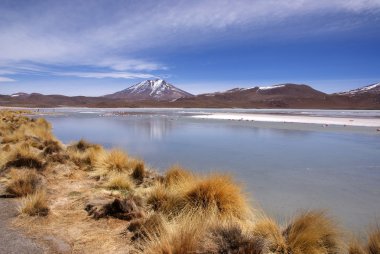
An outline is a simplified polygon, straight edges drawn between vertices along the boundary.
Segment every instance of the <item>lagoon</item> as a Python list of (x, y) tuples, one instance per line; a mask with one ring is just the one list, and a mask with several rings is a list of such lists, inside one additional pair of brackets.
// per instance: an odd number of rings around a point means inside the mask
[[(44, 109), (39, 113), (48, 113), (45, 117), (52, 123), (54, 134), (63, 142), (67, 143), (83, 138), (95, 143), (101, 144), (108, 148), (115, 147), (123, 148), (131, 155), (144, 159), (150, 167), (162, 171), (174, 164), (180, 164), (187, 168), (201, 173), (220, 172), (230, 174), (241, 184), (256, 207), (283, 223), (299, 211), (313, 209), (324, 209), (346, 228), (355, 230), (361, 233), (371, 224), (380, 218), (380, 134), (373, 129), (359, 128), (347, 129), (333, 126), (325, 128), (308, 124), (280, 124), (197, 119), (190, 117), (195, 114), (216, 112), (215, 110), (153, 109)], [(325, 116), (339, 116), (380, 118), (380, 111), (341, 111), (269, 110), (261, 112), (253, 109), (256, 113)], [(231, 113), (243, 110), (226, 110)]]

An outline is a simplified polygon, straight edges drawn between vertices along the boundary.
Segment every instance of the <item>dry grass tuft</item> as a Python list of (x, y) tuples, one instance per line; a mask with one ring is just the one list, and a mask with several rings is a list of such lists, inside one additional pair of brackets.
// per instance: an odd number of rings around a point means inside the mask
[(366, 253), (360, 244), (356, 241), (351, 241), (348, 248), (348, 254), (366, 254)]
[(378, 227), (370, 234), (368, 244), (368, 253), (371, 254), (379, 254), (380, 252), (380, 228)]
[(2, 149), (3, 152), (10, 152), (11, 150), (11, 148), (9, 144), (6, 144)]
[(6, 191), (17, 196), (26, 196), (26, 195), (34, 193), (38, 188), (40, 181), (39, 177), (35, 171), (33, 170), (14, 170), (10, 171), (11, 179), (9, 183), (8, 183), (6, 187)]
[(105, 185), (105, 187), (110, 189), (117, 190), (127, 190), (129, 191), (134, 189), (134, 184), (131, 180), (128, 174), (115, 173), (111, 175)]
[(159, 184), (154, 187), (150, 193), (150, 194), (147, 199), (147, 204), (151, 209), (155, 211), (164, 213), (166, 215), (174, 215), (178, 214), (181, 210), (181, 206), (183, 202), (180, 195), (177, 194), (179, 193), (174, 193), (166, 189), (163, 185)]
[(302, 214), (297, 218), (287, 227), (283, 233), (287, 241), (289, 249), (293, 254), (301, 254), (305, 253), (312, 254), (332, 254), (339, 253), (340, 249), (340, 235), (332, 221), (322, 212), (317, 212), (313, 211)]
[(196, 253), (200, 253), (196, 251), (198, 251), (201, 239), (205, 236), (205, 231), (207, 223), (194, 217), (184, 217), (179, 221), (173, 221), (170, 227), (167, 228), (166, 232), (159, 237), (152, 235), (147, 236), (148, 241), (142, 243), (143, 248), (140, 253), (153, 254), (175, 254)]
[(139, 184), (141, 184), (144, 180), (145, 176), (146, 178), (147, 173), (145, 169), (145, 166), (143, 161), (138, 161), (135, 166), (134, 165), (133, 171), (131, 175), (134, 180)]
[(129, 172), (131, 169), (129, 161), (127, 154), (123, 151), (118, 149), (114, 149), (110, 151), (105, 153), (96, 160), (95, 165), (95, 169), (99, 175), (106, 175), (111, 172)]
[(237, 223), (217, 223), (209, 229), (206, 237), (202, 240), (201, 247), (199, 250), (199, 253), (225, 253), (258, 254), (262, 253), (262, 242), (256, 238), (249, 234), (243, 230), (242, 226)]
[(229, 176), (223, 175), (212, 175), (204, 179), (198, 181), (186, 192), (184, 197), (185, 201), (185, 209), (189, 211), (198, 211), (214, 213), (224, 218), (243, 218), (247, 216), (249, 209), (249, 207), (243, 194), (240, 189), (232, 180)]
[(287, 246), (286, 241), (281, 232), (280, 228), (275, 221), (269, 218), (264, 218), (257, 223), (254, 228), (253, 233), (254, 238), (257, 243), (261, 243), (263, 253), (287, 253)]
[(72, 161), (78, 166), (82, 169), (87, 170), (92, 170), (94, 166), (98, 160), (103, 157), (105, 152), (102, 146), (94, 144), (92, 144), (82, 139), (82, 140), (79, 141), (68, 146), (66, 150), (69, 157), (71, 161)]
[(48, 140), (50, 141), (45, 141), (44, 144), (43, 154), (46, 155), (50, 155), (52, 154), (61, 152), (63, 149), (61, 144), (57, 141), (53, 140)]
[(39, 190), (32, 194), (30, 194), (25, 197), (21, 200), (21, 204), (19, 208), (19, 210), (21, 214), (25, 214), (31, 216), (45, 216), (49, 213), (49, 209), (47, 205), (46, 192), (41, 190)]
[(175, 165), (168, 169), (163, 180), (164, 185), (167, 187), (175, 186), (179, 184), (183, 184), (184, 182), (188, 182), (194, 180), (194, 175), (190, 172), (189, 171), (184, 169), (180, 166), (179, 165)]
[(148, 240), (152, 238), (152, 236), (155, 238), (159, 237), (163, 234), (168, 232), (166, 232), (167, 223), (168, 223), (163, 215), (159, 213), (154, 213), (147, 218), (145, 219), (138, 219), (131, 222), (127, 228), (127, 231), (132, 232), (133, 234), (131, 238), (132, 241), (143, 240), (147, 241)]
[(18, 168), (26, 167), (27, 168), (33, 168), (37, 170), (41, 170), (44, 168), (44, 164), (40, 157), (34, 153), (32, 151), (29, 147), (30, 146), (23, 145), (19, 146), (16, 146), (14, 151), (11, 152), (8, 158), (8, 161), (5, 166), (7, 168), (13, 167)]

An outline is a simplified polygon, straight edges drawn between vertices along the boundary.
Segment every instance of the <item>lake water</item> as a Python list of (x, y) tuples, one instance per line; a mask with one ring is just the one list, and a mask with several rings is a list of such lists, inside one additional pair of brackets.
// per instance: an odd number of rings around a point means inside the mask
[[(49, 110), (63, 114), (45, 117), (53, 124), (53, 131), (58, 138), (66, 143), (84, 138), (92, 142), (101, 144), (108, 148), (117, 147), (125, 149), (129, 154), (143, 159), (152, 167), (162, 170), (176, 163), (198, 172), (209, 172), (218, 171), (231, 173), (244, 187), (255, 206), (260, 207), (268, 214), (283, 222), (299, 211), (317, 208), (326, 210), (346, 228), (362, 232), (371, 224), (380, 221), (380, 134), (363, 131), (340, 131), (339, 129), (325, 130), (321, 128), (310, 128), (304, 125), (281, 127), (277, 125), (260, 125), (220, 120), (198, 120), (187, 117), (192, 114), (202, 112), (212, 112), (208, 110), (143, 110), (139, 109), (119, 110), (128, 112), (128, 115), (116, 116), (109, 114), (110, 110), (74, 109)], [(380, 111), (277, 111), (269, 110), (269, 113), (282, 114), (286, 113), (315, 115), (369, 117), (380, 117)]]

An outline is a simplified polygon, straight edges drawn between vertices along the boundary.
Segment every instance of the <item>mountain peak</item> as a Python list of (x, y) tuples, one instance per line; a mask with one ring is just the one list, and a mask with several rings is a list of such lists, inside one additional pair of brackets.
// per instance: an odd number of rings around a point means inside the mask
[(156, 79), (154, 80), (148, 80), (142, 81), (123, 90), (119, 92), (106, 96), (106, 97), (119, 99), (140, 100), (174, 100), (185, 97), (189, 97), (194, 96), (189, 93), (178, 88), (162, 79)]
[(380, 82), (378, 83), (371, 84), (360, 88), (359, 88), (351, 90), (344, 92), (336, 93), (339, 95), (347, 95), (352, 96), (362, 94), (380, 94)]

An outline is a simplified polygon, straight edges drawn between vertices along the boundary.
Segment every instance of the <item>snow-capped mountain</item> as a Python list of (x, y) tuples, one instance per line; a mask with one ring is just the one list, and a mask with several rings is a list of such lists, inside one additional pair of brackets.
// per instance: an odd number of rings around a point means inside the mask
[(128, 88), (124, 90), (117, 92), (113, 94), (107, 95), (105, 97), (118, 99), (141, 100), (157, 100), (161, 101), (166, 100), (170, 101), (185, 97), (192, 97), (193, 95), (176, 87), (162, 79), (158, 79), (154, 80), (149, 80), (143, 81)]
[(29, 95), (29, 94), (21, 92), (19, 92), (17, 93), (11, 94), (11, 97), (24, 97)]
[(340, 95), (347, 95), (352, 96), (364, 94), (380, 94), (380, 83), (377, 83), (373, 84), (359, 88), (344, 92), (337, 93)]

